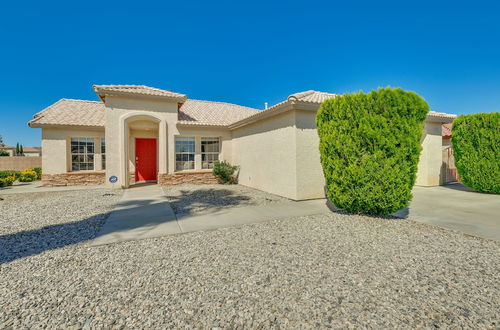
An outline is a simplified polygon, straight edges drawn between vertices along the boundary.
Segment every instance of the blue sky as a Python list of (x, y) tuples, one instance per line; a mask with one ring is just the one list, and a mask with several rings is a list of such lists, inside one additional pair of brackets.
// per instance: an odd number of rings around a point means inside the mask
[(475, 1), (468, 4), (449, 1), (327, 1), (246, 2), (232, 1), (89, 1), (31, 1), (2, 3), (0, 10), (0, 131), (6, 144), (40, 145), (40, 129), (29, 129), (26, 124), (33, 114), (61, 98), (98, 99), (90, 87), (94, 84), (143, 84), (184, 93), (191, 98), (230, 102), (257, 108), (282, 101), (288, 94), (309, 89), (339, 93), (371, 90), (389, 85), (415, 91), (425, 98), (433, 110), (459, 114), (481, 112), (500, 111), (500, 1)]

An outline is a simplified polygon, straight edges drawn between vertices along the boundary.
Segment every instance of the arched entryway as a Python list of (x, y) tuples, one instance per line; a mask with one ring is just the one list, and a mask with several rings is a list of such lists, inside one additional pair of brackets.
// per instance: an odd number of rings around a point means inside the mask
[(122, 185), (125, 188), (135, 184), (149, 182), (157, 182), (158, 173), (166, 173), (167, 151), (166, 153), (167, 140), (166, 123), (162, 118), (151, 114), (136, 113), (132, 113), (122, 118), (122, 149), (121, 166), (122, 177), (126, 178)]

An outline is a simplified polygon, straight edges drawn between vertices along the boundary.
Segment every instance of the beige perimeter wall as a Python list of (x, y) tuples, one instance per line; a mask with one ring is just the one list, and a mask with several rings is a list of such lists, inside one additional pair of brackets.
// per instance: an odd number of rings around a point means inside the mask
[(42, 161), (41, 157), (31, 157), (15, 156), (13, 157), (0, 157), (0, 170), (13, 170), (20, 171), (27, 168), (38, 168), (42, 167)]

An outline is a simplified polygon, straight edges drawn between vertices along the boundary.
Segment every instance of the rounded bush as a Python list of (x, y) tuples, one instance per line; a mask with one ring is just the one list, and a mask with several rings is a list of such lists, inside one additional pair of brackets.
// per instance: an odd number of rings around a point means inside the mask
[(221, 182), (225, 184), (230, 184), (235, 183), (236, 179), (234, 176), (235, 171), (238, 169), (238, 166), (234, 166), (229, 163), (230, 162), (224, 161), (218, 161), (214, 163), (213, 170), (213, 175), (217, 177), (220, 181)]
[(428, 104), (417, 94), (397, 88), (382, 88), (367, 94), (362, 92), (342, 95), (322, 103), (316, 118), (320, 143), (321, 161), (325, 178), (328, 198), (338, 207), (350, 212), (378, 215), (388, 215), (407, 206), (412, 197), (411, 191), (415, 181), (421, 147), (420, 142), (423, 130), (423, 123), (429, 110)]
[(461, 181), (465, 185), (479, 192), (492, 193), (500, 194), (500, 113), (479, 113), (477, 114), (465, 115), (457, 117), (452, 126), (452, 143), (454, 152), (455, 162)]

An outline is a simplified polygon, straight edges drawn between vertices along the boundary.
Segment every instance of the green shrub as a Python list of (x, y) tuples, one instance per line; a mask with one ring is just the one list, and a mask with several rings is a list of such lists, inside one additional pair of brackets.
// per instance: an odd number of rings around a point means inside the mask
[(3, 150), (0, 150), (0, 156), (10, 156), (10, 155), (7, 151)]
[(0, 177), (0, 187), (11, 186), (16, 179), (15, 176), (8, 176), (4, 177)]
[(33, 169), (36, 173), (37, 175), (36, 180), (41, 180), (42, 176), (42, 168), (33, 168)]
[(325, 178), (328, 198), (338, 207), (348, 211), (379, 215), (388, 215), (407, 206), (412, 197), (411, 191), (415, 181), (421, 147), (420, 142), (423, 130), (423, 123), (429, 110), (428, 104), (417, 94), (400, 89), (384, 88), (366, 94), (362, 92), (340, 96), (322, 103), (316, 118), (320, 140), (320, 148), (321, 161)]
[(17, 181), (18, 177), (19, 179), (20, 173), (19, 171), (7, 170), (3, 170), (5, 171), (0, 171), (0, 178), (4, 178), (6, 177), (13, 176)]
[(32, 169), (24, 169), (24, 170), (20, 172), (19, 182), (30, 182), (35, 181), (37, 177), (37, 173)]
[(218, 177), (222, 183), (227, 184), (235, 183), (236, 179), (234, 176), (235, 171), (238, 169), (238, 166), (234, 166), (229, 163), (225, 161), (221, 161), (220, 163), (219, 161), (214, 163), (213, 172), (214, 176)]
[(461, 180), (463, 184), (479, 192), (492, 193), (500, 194), (500, 113), (479, 113), (475, 114), (459, 116), (454, 122), (452, 128), (452, 142), (454, 153), (456, 166)]

